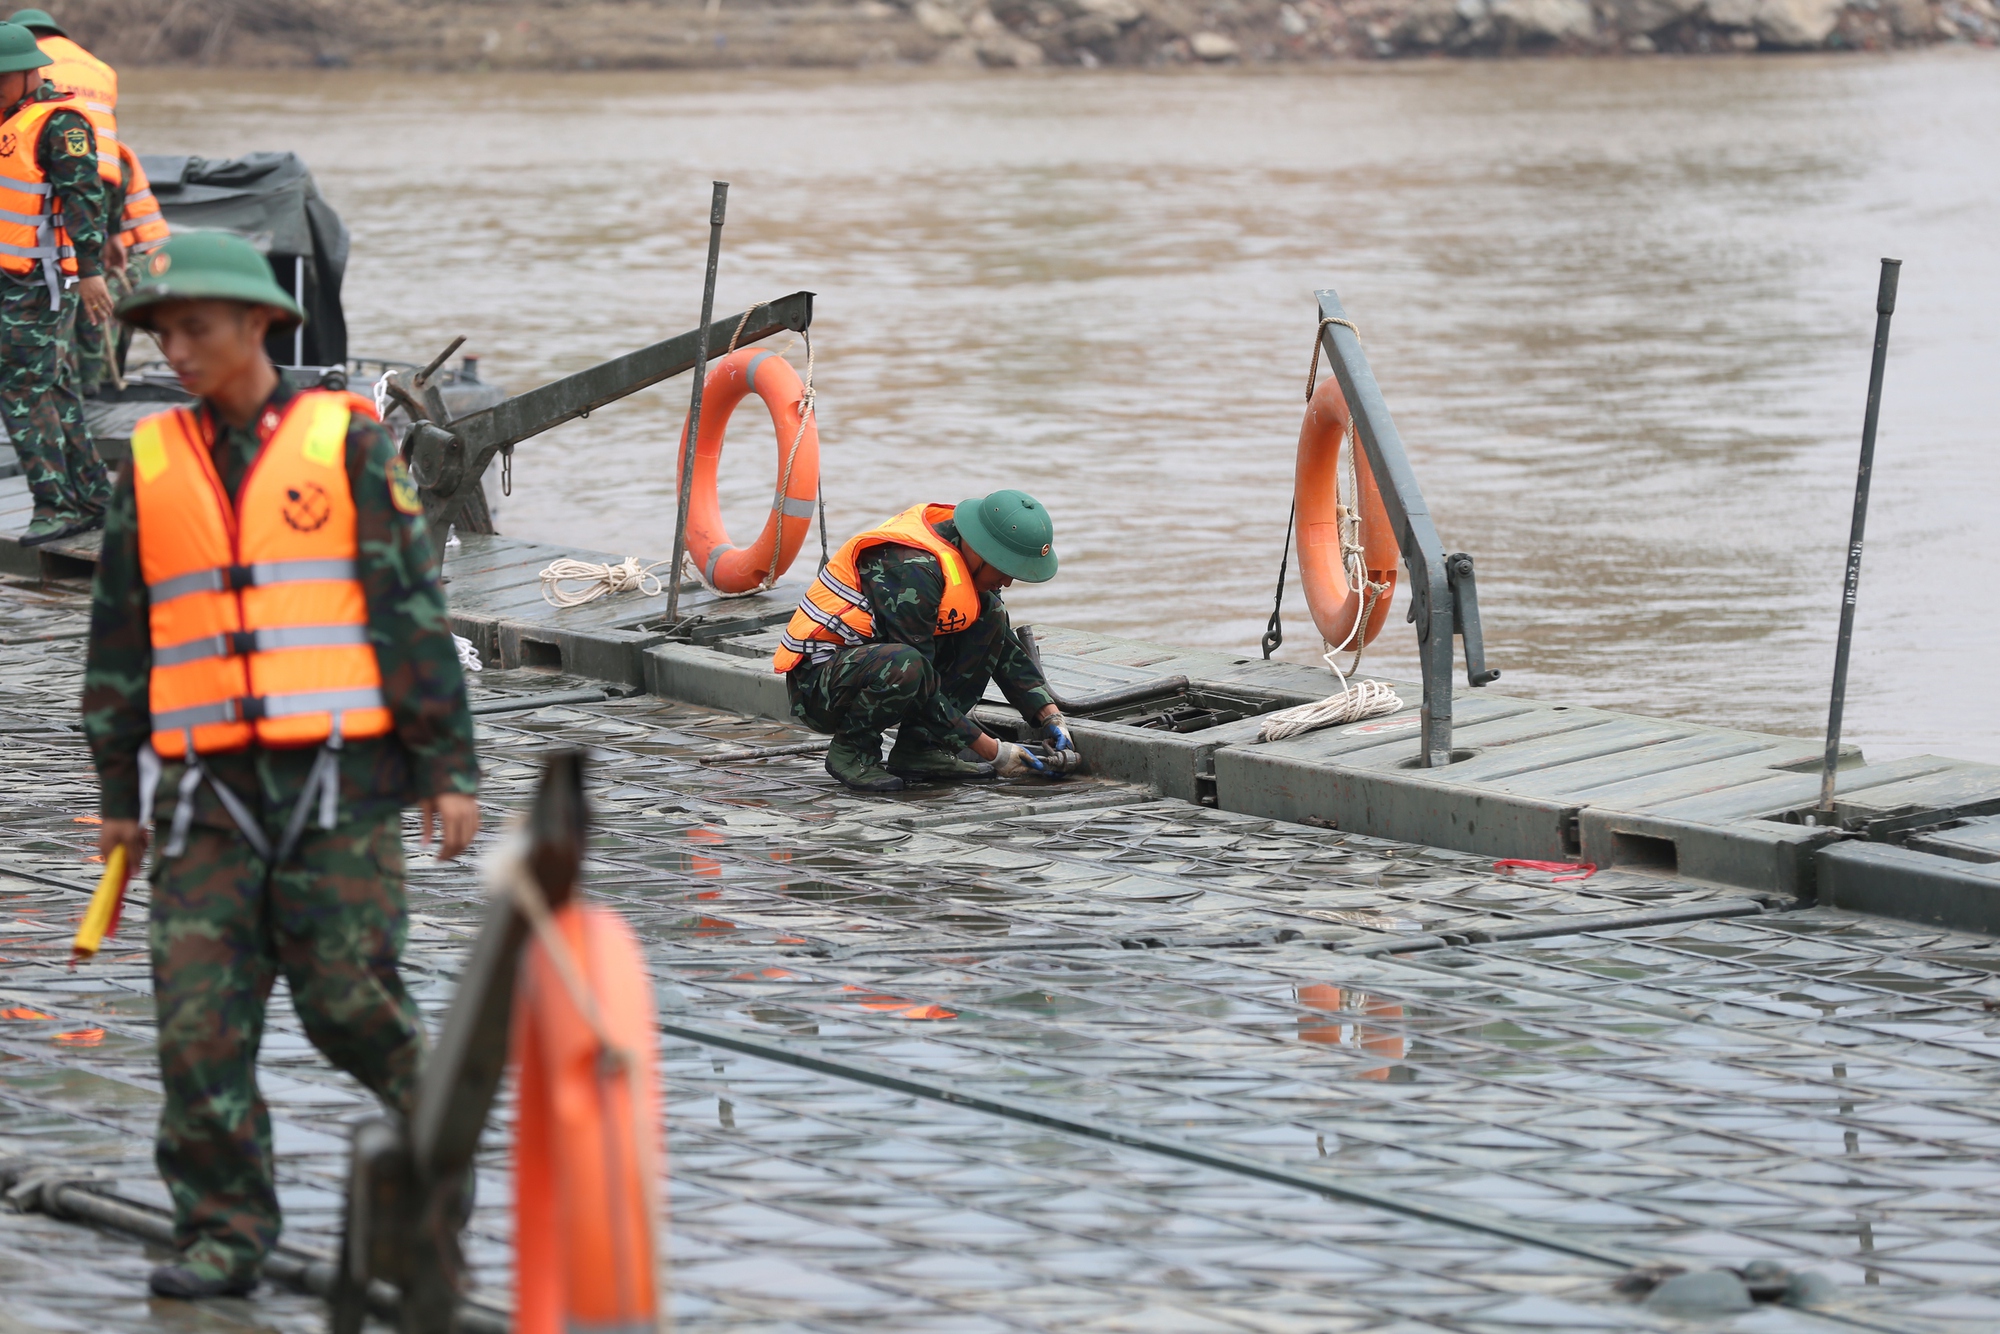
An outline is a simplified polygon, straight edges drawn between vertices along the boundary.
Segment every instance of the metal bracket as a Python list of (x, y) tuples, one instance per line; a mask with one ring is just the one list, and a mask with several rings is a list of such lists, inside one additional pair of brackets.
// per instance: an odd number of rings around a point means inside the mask
[(1369, 461), (1408, 572), (1411, 593), (1410, 620), (1416, 625), (1423, 679), (1419, 762), (1425, 767), (1441, 767), (1452, 763), (1453, 640), (1462, 635), (1467, 645), (1470, 684), (1481, 687), (1500, 675), (1485, 668), (1471, 557), (1461, 554), (1447, 557), (1382, 393), (1336, 292), (1327, 288), (1316, 292), (1321, 320), (1319, 339), (1353, 418), (1355, 434)]

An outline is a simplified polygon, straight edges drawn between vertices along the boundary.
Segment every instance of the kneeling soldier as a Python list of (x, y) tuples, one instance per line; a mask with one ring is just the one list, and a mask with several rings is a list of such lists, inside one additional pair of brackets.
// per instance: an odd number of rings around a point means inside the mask
[(397, 971), (407, 932), (401, 807), (416, 799), (427, 845), (438, 821), (444, 859), (464, 851), (479, 827), (472, 719), (416, 490), (369, 404), (346, 394), (286, 387), (263, 351), (266, 332), (302, 318), (250, 243), (223, 232), (185, 232), (145, 257), (118, 315), (152, 332), (184, 387), (201, 400), (140, 421), (108, 509), (94, 592), (83, 714), (101, 785), (101, 847), (143, 855), (155, 785), (169, 794), (163, 843), (151, 872), (150, 938), (164, 1101), (155, 1158), (174, 1202), (176, 1256), (150, 1275), (155, 1295), (187, 1298), (248, 1292), (280, 1229), (269, 1119), (254, 1076), (267, 999), (280, 972), (310, 1041), (398, 1112), (410, 1109), (425, 1044), (421, 1018)]
[[(976, 780), (1051, 772), (1033, 750), (988, 735), (968, 717), (991, 679), (1056, 752), (1075, 750), (1068, 730), (1040, 669), (1012, 633), (1000, 592), (1015, 581), (1046, 582), (1057, 573), (1052, 524), (1044, 507), (1021, 491), (1005, 490), (957, 505), (921, 504), (845, 542), (809, 588), (783, 635), (773, 668), (786, 676), (793, 714), (833, 739), (825, 767), (849, 788), (872, 793), (897, 792), (907, 782)], [(881, 749), (884, 730), (897, 728), (897, 741), (884, 766)]]

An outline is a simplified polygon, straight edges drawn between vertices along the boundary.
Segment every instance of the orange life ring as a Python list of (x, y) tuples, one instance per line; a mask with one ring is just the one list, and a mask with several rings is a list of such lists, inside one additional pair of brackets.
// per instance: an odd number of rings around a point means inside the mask
[(653, 1329), (658, 1308), (656, 1186), (660, 1178), (660, 1120), (654, 1054), (656, 1035), (652, 991), (634, 935), (620, 917), (609, 910), (572, 903), (552, 915), (589, 990), (608, 1036), (624, 1057), (609, 1061), (595, 1030), (579, 1010), (548, 951), (532, 937), (521, 962), (512, 1018), (512, 1056), (518, 1076), (515, 1168), (516, 1334), (555, 1334), (578, 1329)]
[(1368, 582), (1384, 586), (1359, 636), (1355, 632), (1366, 601), (1366, 592), (1354, 590), (1343, 562), (1340, 521), (1339, 464), (1342, 442), (1349, 432), (1350, 412), (1335, 377), (1322, 379), (1310, 400), (1299, 438), (1295, 478), (1297, 540), (1300, 575), (1315, 626), (1326, 643), (1337, 649), (1358, 649), (1372, 642), (1388, 622), (1401, 554), (1366, 454), (1355, 440), (1355, 462), (1362, 557)]
[[(685, 545), (709, 586), (726, 593), (745, 593), (760, 587), (771, 573), (773, 548), (777, 547), (777, 574), (789, 568), (808, 535), (818, 496), (819, 444), (814, 416), (807, 416), (800, 431), (804, 386), (794, 369), (772, 349), (752, 347), (732, 352), (710, 366), (704, 386), (701, 428), (695, 456), (693, 484)], [(719, 464), (726, 428), (735, 407), (753, 391), (763, 400), (773, 420), (777, 441), (778, 491), (759, 539), (746, 549), (731, 544), (721, 513), (717, 489)], [(685, 456), (687, 424), (684, 420), (675, 459)], [(788, 456), (796, 443), (788, 488), (785, 483)]]

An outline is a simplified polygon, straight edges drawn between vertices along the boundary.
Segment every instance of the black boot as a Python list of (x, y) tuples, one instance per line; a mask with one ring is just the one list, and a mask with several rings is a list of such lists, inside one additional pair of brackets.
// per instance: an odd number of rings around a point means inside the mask
[(882, 766), (880, 734), (865, 737), (836, 737), (829, 747), (825, 764), (828, 773), (850, 789), (871, 794), (884, 794), (901, 791), (905, 783)]
[(190, 1300), (204, 1298), (246, 1296), (256, 1288), (259, 1279), (253, 1274), (216, 1275), (206, 1265), (173, 1263), (157, 1267), (150, 1272), (148, 1285), (151, 1294), (157, 1297)]

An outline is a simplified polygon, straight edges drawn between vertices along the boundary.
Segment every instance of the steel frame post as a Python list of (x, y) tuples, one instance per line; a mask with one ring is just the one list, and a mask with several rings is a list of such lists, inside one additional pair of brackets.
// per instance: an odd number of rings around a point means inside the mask
[(1820, 796), (1816, 810), (1830, 822), (1835, 813), (1836, 776), (1867, 513), (1891, 320), (1895, 307), (1901, 260), (1883, 257), (1879, 274), (1876, 326), (1844, 580), (1840, 624), (1838, 632)]
[(1335, 291), (1326, 288), (1316, 292), (1321, 317), (1320, 340), (1353, 418), (1356, 434), (1370, 463), (1409, 575), (1411, 591), (1411, 618), (1416, 624), (1422, 664), (1423, 689), (1419, 760), (1424, 767), (1443, 767), (1452, 761), (1454, 598), (1445, 550), (1432, 520), (1381, 391)]

